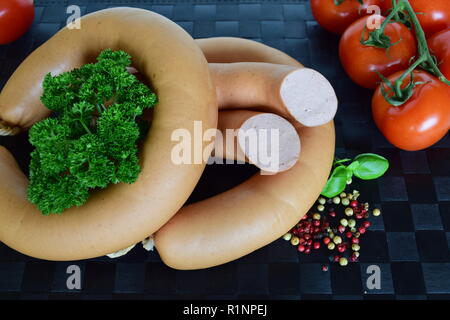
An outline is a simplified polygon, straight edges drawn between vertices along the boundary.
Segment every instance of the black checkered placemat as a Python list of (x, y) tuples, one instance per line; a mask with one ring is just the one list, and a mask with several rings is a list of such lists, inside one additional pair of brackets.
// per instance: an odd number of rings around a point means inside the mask
[[(361, 190), (362, 197), (383, 209), (383, 216), (372, 219), (373, 227), (366, 234), (362, 243), (360, 262), (344, 268), (334, 265), (326, 273), (320, 269), (327, 261), (325, 252), (308, 256), (299, 256), (295, 249), (283, 240), (279, 240), (239, 260), (211, 269), (195, 271), (176, 271), (165, 266), (156, 253), (148, 253), (138, 246), (126, 256), (113, 261), (106, 257), (69, 263), (49, 262), (26, 257), (0, 244), (0, 298), (37, 299), (78, 299), (127, 298), (166, 299), (181, 298), (234, 299), (239, 298), (300, 299), (405, 299), (450, 298), (450, 139), (449, 135), (429, 150), (410, 153), (401, 151), (391, 146), (376, 129), (370, 115), (371, 92), (360, 88), (350, 81), (339, 64), (338, 55), (338, 38), (322, 30), (313, 19), (307, 0), (278, 1), (181, 1), (47, 0), (36, 0), (36, 19), (31, 31), (15, 43), (0, 47), (0, 89), (19, 64), (31, 51), (61, 28), (67, 19), (66, 8), (68, 4), (79, 4), (83, 14), (112, 6), (125, 5), (146, 8), (162, 14), (176, 22), (188, 31), (193, 37), (236, 36), (258, 40), (286, 52), (310, 67), (317, 69), (330, 79), (338, 94), (340, 106), (336, 121), (337, 135), (337, 155), (352, 156), (364, 152), (375, 152), (390, 158), (391, 168), (383, 179), (354, 186)], [(207, 169), (191, 200), (196, 200), (224, 190), (248, 177), (256, 171), (249, 166), (212, 166)], [(0, 138), (0, 143), (12, 151), (25, 171), (31, 149), (24, 134), (13, 138)], [(69, 290), (66, 285), (67, 267), (72, 264), (80, 266), (83, 277), (81, 290)], [(381, 270), (381, 290), (366, 288), (367, 267), (376, 264)]]

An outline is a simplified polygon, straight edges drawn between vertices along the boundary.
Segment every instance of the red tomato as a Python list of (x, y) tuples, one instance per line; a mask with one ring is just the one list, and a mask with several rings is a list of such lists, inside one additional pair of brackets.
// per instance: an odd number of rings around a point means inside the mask
[[(450, 128), (450, 92), (447, 85), (425, 71), (414, 71), (414, 77), (416, 82), (425, 82), (416, 86), (412, 97), (405, 103), (398, 107), (393, 106), (387, 102), (381, 93), (380, 86), (376, 91), (372, 100), (372, 112), (375, 123), (387, 139), (394, 145), (404, 150), (413, 151), (424, 149), (434, 144), (444, 137)], [(390, 81), (397, 79), (404, 71), (400, 71), (389, 77)], [(404, 87), (409, 84), (409, 76), (403, 83)]]
[(437, 57), (439, 68), (446, 78), (450, 80), (450, 27), (449, 29), (443, 30), (433, 35), (428, 41), (429, 46), (431, 53)]
[(0, 0), (0, 44), (6, 44), (15, 41), (27, 31), (33, 22), (34, 16), (34, 7), (33, 0)]
[(327, 30), (334, 33), (341, 34), (345, 31), (348, 26), (362, 16), (368, 14), (366, 10), (369, 5), (379, 5), (382, 0), (363, 0), (363, 5), (357, 0), (344, 0), (342, 4), (336, 5), (333, 0), (311, 0), (311, 6), (312, 12), (315, 18), (320, 25)]
[[(427, 37), (431, 36), (436, 33), (440, 31), (450, 27), (450, 0), (408, 0), (416, 13), (420, 23)], [(385, 0), (382, 4), (382, 12), (384, 12), (392, 7), (392, 0)]]
[(392, 8), (392, 0), (382, 0), (380, 4), (381, 12), (383, 15), (387, 16), (388, 10)]
[[(399, 70), (408, 69), (410, 58), (416, 55), (416, 41), (410, 30), (402, 24), (398, 23), (389, 23), (385, 29), (385, 34), (391, 39), (391, 43), (396, 43), (387, 50), (361, 44), (361, 36), (364, 29), (365, 31), (365, 39), (368, 39), (369, 31), (366, 27), (366, 22), (369, 17), (362, 17), (347, 28), (340, 41), (339, 50), (340, 59), (343, 66), (349, 76), (354, 82), (363, 87), (371, 89), (376, 89), (380, 81), (377, 71), (386, 77)], [(382, 22), (386, 18), (380, 16)]]

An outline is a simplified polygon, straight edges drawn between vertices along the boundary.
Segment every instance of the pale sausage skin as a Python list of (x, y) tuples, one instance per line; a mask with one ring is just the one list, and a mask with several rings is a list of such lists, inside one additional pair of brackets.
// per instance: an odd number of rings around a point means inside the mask
[(106, 189), (93, 194), (84, 206), (67, 210), (60, 215), (43, 216), (27, 199), (27, 179), (20, 171), (11, 154), (4, 148), (0, 146), (0, 180), (8, 182), (0, 184), (0, 240), (15, 250), (33, 257), (50, 260), (77, 260), (101, 256), (127, 247), (144, 239), (162, 226), (181, 208), (197, 183), (205, 167), (205, 163), (194, 165), (175, 165), (171, 160), (171, 150), (176, 143), (170, 140), (173, 130), (185, 128), (193, 135), (195, 120), (202, 121), (204, 130), (217, 127), (217, 107), (214, 88), (207, 63), (201, 51), (190, 36), (181, 28), (166, 18), (146, 10), (130, 8), (115, 8), (100, 11), (84, 16), (81, 20), (82, 29), (78, 30), (63, 29), (29, 56), (19, 67), (10, 79), (0, 95), (0, 118), (24, 129), (49, 115), (49, 111), (39, 101), (42, 91), (41, 85), (44, 75), (50, 72), (55, 75), (93, 61), (103, 49), (123, 50), (131, 55), (136, 66), (153, 86), (160, 100), (154, 111), (152, 127), (140, 153), (142, 171), (136, 183), (112, 185)]
[[(241, 110), (238, 113), (233, 110), (229, 110), (219, 112), (218, 130), (222, 133), (216, 136), (216, 143), (213, 155), (217, 158), (232, 160), (236, 160), (242, 163), (248, 162), (253, 164), (262, 170), (266, 174), (272, 174), (288, 170), (298, 161), (300, 155), (301, 145), (300, 139), (294, 126), (289, 122), (283, 118), (275, 114), (258, 112), (246, 110)], [(270, 137), (273, 130), (277, 130), (276, 136), (278, 144), (278, 148), (271, 145)], [(258, 141), (246, 139), (246, 137), (252, 137), (250, 130), (254, 130), (258, 136)], [(268, 155), (270, 160), (276, 162), (275, 166), (273, 162), (262, 161), (261, 155)], [(267, 142), (268, 150), (264, 150), (265, 143), (261, 146), (259, 140)], [(261, 130), (265, 130), (268, 138), (263, 137)], [(250, 149), (253, 146), (263, 149), (262, 150)], [(275, 151), (277, 155), (275, 160)]]
[(196, 43), (200, 47), (209, 63), (259, 62), (286, 65), (294, 66), (298, 68), (304, 67), (302, 64), (293, 58), (281, 51), (263, 44), (256, 41), (241, 38), (229, 37), (213, 37), (215, 38), (195, 39)]
[(308, 68), (266, 63), (245, 62), (241, 63), (209, 63), (210, 69), (216, 86), (218, 103), (220, 110), (236, 108), (262, 110), (277, 113), (285, 117), (296, 121), (305, 126), (318, 126), (327, 123), (333, 119), (337, 110), (337, 98), (333, 88), (326, 78), (316, 71)]
[[(256, 250), (279, 238), (298, 222), (299, 220), (315, 202), (328, 178), (334, 157), (335, 135), (333, 121), (318, 127), (302, 127), (296, 124), (296, 129), (302, 140), (302, 152), (299, 160), (290, 170), (274, 175), (256, 175), (240, 185), (214, 197), (184, 207), (165, 225), (155, 235), (155, 245), (164, 263), (176, 269), (199, 269), (220, 265), (239, 258)], [(225, 63), (229, 62), (252, 61), (286, 64), (296, 67), (301, 67), (300, 63), (281, 52), (253, 41), (233, 38), (197, 40), (209, 62)]]

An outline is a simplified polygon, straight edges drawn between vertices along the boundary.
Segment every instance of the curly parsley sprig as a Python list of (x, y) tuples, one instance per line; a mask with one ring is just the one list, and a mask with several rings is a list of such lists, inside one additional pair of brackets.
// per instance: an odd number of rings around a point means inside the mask
[(139, 163), (137, 141), (147, 133), (139, 118), (145, 109), (153, 107), (157, 101), (156, 95), (147, 87), (126, 71), (126, 67), (131, 66), (131, 58), (126, 52), (107, 49), (99, 55), (95, 64), (87, 64), (78, 69), (56, 76), (46, 75), (43, 84), (44, 92), (41, 100), (45, 106), (56, 113), (56, 117), (45, 119), (37, 123), (30, 129), (29, 139), (35, 149), (31, 155), (30, 172), (30, 183), (28, 191), (28, 199), (39, 208), (43, 214), (59, 213), (71, 207), (83, 205), (87, 200), (91, 189), (107, 187), (111, 183), (132, 183), (136, 181), (141, 169)]

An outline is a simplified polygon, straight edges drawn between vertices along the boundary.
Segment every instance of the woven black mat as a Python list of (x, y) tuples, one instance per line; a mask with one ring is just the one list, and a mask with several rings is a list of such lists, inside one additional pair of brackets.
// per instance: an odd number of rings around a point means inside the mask
[[(450, 135), (428, 150), (413, 153), (400, 151), (390, 145), (376, 129), (370, 115), (371, 92), (360, 88), (349, 80), (339, 63), (337, 50), (339, 38), (322, 30), (313, 19), (307, 0), (277, 1), (138, 1), (36, 0), (36, 19), (31, 31), (15, 43), (0, 47), (0, 89), (25, 56), (63, 26), (67, 18), (66, 9), (67, 4), (79, 4), (83, 14), (112, 6), (126, 5), (146, 8), (162, 14), (176, 22), (196, 38), (215, 36), (238, 36), (257, 40), (282, 50), (328, 77), (336, 89), (340, 102), (336, 123), (337, 133), (337, 155), (350, 157), (363, 152), (376, 152), (389, 158), (392, 167), (384, 178), (358, 186), (364, 199), (383, 208), (383, 216), (373, 219), (373, 226), (363, 238), (360, 262), (344, 268), (333, 265), (327, 273), (320, 270), (327, 261), (325, 252), (308, 256), (299, 256), (295, 248), (283, 241), (279, 240), (243, 258), (219, 267), (197, 271), (177, 271), (164, 266), (156, 253), (148, 253), (138, 246), (126, 256), (116, 260), (105, 257), (68, 263), (47, 262), (23, 256), (0, 243), (0, 298), (23, 299), (87, 299), (134, 298), (157, 299), (191, 298), (220, 299), (252, 298), (259, 299), (405, 299), (450, 298)], [(190, 200), (194, 201), (222, 191), (246, 179), (256, 171), (250, 166), (213, 166), (208, 168)], [(25, 171), (29, 159), (30, 147), (26, 140), (26, 134), (12, 138), (0, 138), (0, 143), (12, 151)], [(81, 290), (68, 290), (66, 284), (67, 266), (73, 264), (80, 266), (83, 277)], [(379, 265), (382, 274), (381, 289), (370, 290), (366, 286), (368, 265)]]

